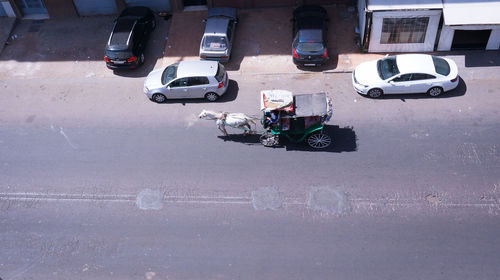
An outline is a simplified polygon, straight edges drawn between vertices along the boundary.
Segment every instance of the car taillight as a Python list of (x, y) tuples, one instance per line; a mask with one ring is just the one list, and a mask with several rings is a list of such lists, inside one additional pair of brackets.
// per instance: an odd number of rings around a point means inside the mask
[(110, 63), (111, 62), (105, 55), (104, 59), (105, 61)]
[(293, 56), (295, 58), (299, 58), (298, 54), (296, 52), (295, 48), (292, 48)]
[(224, 85), (224, 81), (223, 81), (218, 84), (218, 88), (222, 88)]
[(322, 58), (326, 58), (327, 56), (327, 49), (325, 48), (324, 52), (321, 57)]
[(456, 82), (458, 80), (458, 76), (456, 77), (455, 78), (450, 81), (452, 82)]
[(128, 57), (127, 62), (133, 62), (137, 60), (138, 59), (134, 56), (133, 56), (129, 58)]

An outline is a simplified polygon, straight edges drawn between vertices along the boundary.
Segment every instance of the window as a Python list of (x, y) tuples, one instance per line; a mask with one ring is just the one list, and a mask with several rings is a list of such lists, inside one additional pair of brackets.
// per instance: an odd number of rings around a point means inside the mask
[(232, 20), (230, 21), (229, 22), (228, 27), (226, 32), (228, 40), (231, 41), (232, 31), (233, 23), (234, 21)]
[(393, 79), (392, 81), (396, 82), (400, 82), (409, 81), (412, 79), (412, 74), (404, 74), (398, 77)]
[(218, 64), (218, 69), (215, 77), (216, 79), (219, 83), (223, 81), (225, 73), (225, 70), (223, 65), (219, 63)]
[(186, 87), (188, 84), (188, 78), (181, 78), (179, 79), (178, 79), (174, 81), (169, 85), (171, 88), (180, 87)]
[(429, 21), (429, 17), (417, 17), (413, 18), (384, 18), (383, 20), (380, 44), (391, 44), (414, 43), (423, 43), (425, 39), (426, 32)]
[(434, 56), (432, 56), (435, 68), (435, 71), (440, 74), (446, 76), (451, 72), (450, 67), (447, 61), (442, 58)]
[(166, 68), (162, 74), (162, 76), (161, 80), (163, 85), (165, 85), (171, 81), (172, 80), (176, 78), (177, 74), (177, 70), (179, 63), (175, 63), (167, 67)]
[(411, 80), (417, 81), (415, 80), (421, 80), (434, 79), (435, 77), (431, 75), (423, 73), (414, 73)]
[(200, 85), (209, 84), (209, 81), (207, 77), (190, 77), (189, 80), (189, 86), (196, 86)]
[(204, 49), (213, 50), (225, 50), (227, 47), (227, 42), (225, 37), (223, 36), (219, 36), (215, 35), (213, 36), (206, 36), (203, 38), (203, 42), (202, 44)]
[(389, 56), (385, 58), (378, 60), (377, 65), (378, 74), (382, 80), (385, 80), (396, 75), (400, 73), (400, 72), (397, 66), (396, 57), (394, 56)]

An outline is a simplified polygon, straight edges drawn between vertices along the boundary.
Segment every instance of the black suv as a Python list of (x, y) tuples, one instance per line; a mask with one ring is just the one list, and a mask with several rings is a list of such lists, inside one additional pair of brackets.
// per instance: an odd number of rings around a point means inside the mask
[(137, 67), (144, 62), (144, 52), (147, 41), (150, 34), (156, 25), (154, 14), (149, 8), (138, 6), (125, 8), (116, 20), (107, 44), (104, 58), (106, 65), (109, 69), (132, 69)]
[(295, 9), (293, 13), (292, 23), (293, 25), (293, 36), (292, 49), (293, 61), (296, 65), (303, 66), (316, 66), (324, 64), (328, 60), (327, 45), (327, 25), (328, 19), (327, 12), (323, 7), (314, 5), (303, 5)]

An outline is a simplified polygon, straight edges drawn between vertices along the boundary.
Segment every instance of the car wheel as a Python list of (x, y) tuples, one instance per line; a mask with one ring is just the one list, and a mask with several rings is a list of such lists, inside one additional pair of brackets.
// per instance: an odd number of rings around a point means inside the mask
[(157, 103), (163, 103), (165, 102), (167, 98), (163, 94), (155, 93), (157, 94), (153, 94), (152, 98), (152, 102), (153, 101)]
[(259, 139), (261, 143), (262, 144), (266, 147), (271, 147), (279, 145), (279, 135), (275, 135), (270, 132), (265, 132), (267, 133), (262, 134)]
[(369, 97), (374, 98), (378, 98), (382, 96), (383, 94), (383, 93), (382, 89), (376, 88), (372, 89), (370, 89), (367, 94), (368, 94)]
[(433, 87), (429, 89), (427, 93), (431, 96), (434, 97), (436, 97), (442, 94), (443, 93), (443, 89), (440, 87)]
[(320, 133), (315, 133), (308, 136), (307, 141), (308, 144), (313, 148), (318, 149), (322, 149), (328, 147), (331, 143), (332, 142), (330, 137), (328, 134)]
[(219, 97), (216, 93), (212, 92), (210, 92), (205, 95), (205, 99), (206, 99), (211, 102), (212, 102), (216, 101)]

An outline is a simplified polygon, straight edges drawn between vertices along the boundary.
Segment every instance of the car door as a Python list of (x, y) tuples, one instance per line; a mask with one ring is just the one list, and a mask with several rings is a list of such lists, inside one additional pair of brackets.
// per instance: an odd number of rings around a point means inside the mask
[(432, 75), (423, 73), (416, 73), (412, 75), (412, 80), (415, 84), (413, 86), (415, 90), (414, 92), (420, 93), (424, 93), (428, 91), (433, 85), (433, 83), (436, 79), (436, 77)]
[(204, 98), (204, 97), (208, 90), (209, 82), (208, 78), (203, 76), (199, 76), (201, 77), (189, 77), (188, 82), (188, 90), (186, 93), (186, 98)]
[(184, 77), (186, 78), (180, 78), (173, 81), (167, 86), (167, 98), (186, 98), (188, 89), (188, 78)]
[(413, 74), (403, 74), (398, 76), (397, 76), (388, 82), (388, 83), (384, 89), (384, 93), (395, 94), (405, 94), (411, 92), (411, 75)]

